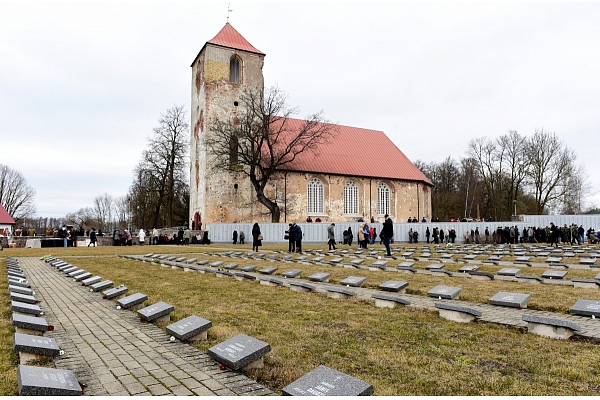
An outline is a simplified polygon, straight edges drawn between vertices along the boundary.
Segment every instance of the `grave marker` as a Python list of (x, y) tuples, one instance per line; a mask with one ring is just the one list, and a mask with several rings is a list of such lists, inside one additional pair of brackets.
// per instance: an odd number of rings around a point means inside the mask
[(440, 285), (435, 287), (426, 294), (430, 297), (442, 299), (453, 299), (457, 298), (462, 290), (461, 288), (444, 286)]
[(109, 289), (103, 292), (103, 299), (119, 299), (123, 297), (128, 292), (128, 288), (125, 286), (121, 285), (121, 286), (115, 288)]
[(578, 331), (582, 329), (577, 325), (568, 321), (530, 315), (523, 315), (522, 320), (528, 323), (528, 332), (529, 332), (543, 336), (558, 339), (569, 339), (574, 333), (574, 331)]
[(259, 368), (263, 366), (262, 357), (272, 350), (269, 344), (244, 334), (240, 334), (234, 337), (216, 345), (208, 349), (209, 356), (233, 370)]
[(579, 299), (572, 307), (569, 311), (570, 313), (582, 316), (588, 316), (593, 318), (600, 317), (600, 301)]
[(372, 385), (366, 382), (332, 369), (323, 365), (321, 365), (292, 383), (282, 389), (282, 394), (294, 396), (369, 396), (373, 394), (374, 390)]
[(521, 309), (527, 307), (527, 302), (531, 299), (531, 295), (525, 294), (514, 293), (504, 292), (499, 292), (490, 299), (489, 302), (490, 304), (495, 305), (510, 307)]
[(31, 304), (15, 301), (11, 301), (11, 311), (23, 314), (33, 315), (38, 316), (43, 314), (39, 306)]
[(18, 389), (20, 396), (65, 396), (82, 395), (83, 391), (77, 379), (72, 371), (60, 369), (49, 368), (21, 365), (19, 365), (17, 373)]
[(366, 280), (366, 279), (367, 278), (363, 277), (349, 276), (351, 277), (346, 278), (341, 281), (340, 280), (340, 285), (347, 286), (358, 287), (362, 285)]
[(54, 339), (36, 335), (32, 335), (19, 333), (14, 333), (14, 350), (19, 352), (20, 364), (26, 364), (30, 361), (39, 359), (39, 356), (44, 356), (55, 357), (59, 355), (60, 349)]
[(37, 317), (33, 317), (28, 315), (24, 315), (13, 313), (12, 316), (12, 326), (16, 327), (16, 332), (26, 334), (43, 335), (44, 332), (53, 330), (55, 328), (51, 325), (48, 325), (45, 318)]
[(408, 282), (390, 280), (383, 283), (378, 286), (379, 289), (384, 291), (391, 292), (405, 293)]
[(138, 315), (142, 322), (154, 322), (152, 321), (163, 322), (170, 321), (170, 312), (174, 311), (174, 307), (167, 303), (163, 302), (159, 302), (149, 306), (138, 310)]
[(139, 309), (148, 298), (146, 294), (140, 293), (136, 293), (131, 295), (130, 295), (118, 300), (117, 303), (119, 308), (129, 309), (133, 311)]
[(203, 318), (193, 315), (169, 325), (165, 328), (168, 333), (179, 340), (184, 341), (190, 341), (207, 340), (207, 330), (212, 327), (212, 322)]

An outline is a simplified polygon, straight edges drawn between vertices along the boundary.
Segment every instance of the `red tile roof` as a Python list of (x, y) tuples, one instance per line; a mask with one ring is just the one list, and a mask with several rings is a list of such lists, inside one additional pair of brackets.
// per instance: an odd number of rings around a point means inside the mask
[(13, 225), (16, 223), (15, 222), (2, 205), (0, 205), (0, 224), (6, 224)]
[[(320, 146), (317, 154), (310, 152), (303, 153), (297, 157), (292, 166), (286, 166), (285, 170), (292, 171), (379, 178), (419, 181), (432, 185), (431, 181), (410, 161), (382, 131), (371, 130), (340, 125), (336, 125), (337, 131), (335, 138)], [(296, 119), (288, 119), (285, 124), (289, 124), (287, 130), (298, 131), (304, 121)]]
[(226, 24), (213, 39), (209, 40), (207, 43), (239, 50), (265, 55), (264, 53), (257, 49), (253, 46), (238, 32), (228, 23)]
[(266, 55), (253, 46), (236, 30), (227, 22), (226, 25), (219, 31), (215, 37), (207, 42), (202, 48), (194, 60), (191, 66), (193, 66), (197, 59), (208, 43), (215, 45), (249, 52), (259, 54), (264, 56)]

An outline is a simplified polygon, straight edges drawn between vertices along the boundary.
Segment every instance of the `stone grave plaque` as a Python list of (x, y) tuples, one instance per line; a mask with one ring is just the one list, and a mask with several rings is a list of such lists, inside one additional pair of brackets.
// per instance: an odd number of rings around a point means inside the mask
[(431, 264), (427, 266), (426, 265), (426, 269), (432, 271), (430, 270), (436, 271), (434, 270), (439, 270), (444, 268), (444, 264)]
[(146, 295), (142, 293), (137, 293), (130, 295), (118, 300), (117, 299), (117, 304), (122, 308), (123, 308), (127, 309), (137, 305), (141, 304), (148, 299), (147, 295)]
[(20, 396), (65, 396), (82, 395), (83, 391), (76, 377), (72, 371), (59, 369), (39, 367), (23, 365), (19, 365), (17, 373), (18, 388)]
[(282, 256), (282, 260), (288, 262), (288, 261), (292, 261), (293, 257), (294, 256), (288, 255), (283, 257)]
[(374, 390), (372, 385), (366, 382), (332, 369), (323, 365), (321, 365), (292, 383), (282, 389), (282, 395), (301, 396), (368, 396), (373, 394)]
[(242, 267), (240, 270), (243, 272), (251, 272), (255, 270), (256, 270), (257, 267), (254, 265), (249, 265)]
[(477, 256), (473, 254), (468, 254), (463, 257), (463, 259), (468, 261), (473, 260), (475, 260)]
[(30, 286), (27, 280), (22, 280), (10, 279), (9, 277), (8, 282), (8, 284), (11, 285), (20, 287), (25, 288), (30, 288)]
[(316, 257), (310, 260), (308, 260), (312, 263), (320, 263), (324, 261), (324, 257)]
[(267, 267), (257, 271), (260, 273), (266, 275), (270, 275), (274, 273), (279, 268), (275, 267)]
[(154, 253), (150, 253), (145, 255), (142, 257), (149, 258), (150, 258), (154, 256)]
[(180, 257), (178, 258), (177, 258), (173, 261), (178, 262), (182, 262), (186, 260), (186, 257)]
[(408, 282), (389, 280), (379, 285), (378, 288), (381, 290), (391, 292), (399, 292), (406, 288), (408, 286)]
[(190, 264), (191, 264), (197, 261), (197, 258), (189, 258), (191, 259), (187, 259), (185, 262), (185, 263)]
[(562, 257), (549, 257), (546, 259), (546, 263), (558, 263), (562, 261)]
[(542, 278), (551, 279), (562, 279), (566, 276), (568, 272), (567, 271), (549, 270), (547, 271), (546, 271), (542, 274)]
[(579, 299), (572, 307), (569, 311), (570, 313), (582, 316), (589, 316), (595, 318), (600, 316), (600, 301)]
[(432, 256), (431, 255), (433, 254), (424, 252), (422, 253), (421, 253), (420, 257), (424, 258), (428, 258)]
[(16, 272), (8, 271), (7, 274), (10, 277), (21, 279), (26, 279), (26, 276), (24, 274)]
[(174, 311), (174, 307), (168, 303), (162, 302), (158, 302), (154, 304), (144, 308), (138, 310), (138, 315), (140, 319), (144, 321), (151, 322), (156, 320), (159, 321), (168, 320), (167, 318), (172, 311)]
[(317, 282), (327, 282), (331, 276), (331, 274), (330, 273), (322, 272), (318, 272), (307, 277), (310, 281)]
[(89, 286), (102, 281), (102, 277), (98, 276), (92, 276), (92, 277), (85, 279), (81, 281), (83, 286)]
[(265, 355), (271, 351), (271, 346), (267, 343), (244, 334), (240, 334), (234, 337), (216, 345), (208, 349), (208, 353), (210, 357), (223, 364), (233, 370), (238, 370), (245, 367), (249, 367)]
[(71, 272), (67, 274), (69, 277), (73, 277), (77, 276), (86, 272), (86, 271), (81, 269), (77, 269), (77, 270)]
[(45, 332), (53, 329), (50, 329), (51, 326), (47, 324), (45, 318), (31, 316), (12, 313), (12, 325), (18, 328), (34, 331)]
[(499, 292), (490, 299), (489, 303), (493, 305), (497, 305), (518, 308), (526, 308), (527, 302), (531, 299), (531, 295), (525, 294), (514, 293), (504, 292)]
[(219, 267), (225, 263), (222, 261), (216, 261), (211, 263), (210, 262), (209, 266), (214, 268)]
[(262, 277), (264, 278), (259, 278), (259, 282), (261, 285), (272, 286), (282, 286), (284, 285), (283, 281), (274, 278), (268, 277)]
[(537, 253), (537, 257), (548, 257), (550, 254), (550, 252), (546, 251), (541, 252)]
[(503, 256), (501, 255), (493, 255), (488, 258), (489, 261), (499, 261), (501, 260)]
[(300, 270), (290, 270), (282, 273), (281, 276), (285, 278), (294, 278), (300, 275), (303, 272)]
[(585, 265), (594, 265), (596, 262), (596, 258), (580, 258), (579, 263)]
[(210, 261), (208, 260), (201, 260), (197, 262), (196, 263), (196, 264), (202, 266), (200, 265), (205, 265), (209, 264)]
[(47, 337), (17, 333), (14, 333), (14, 350), (21, 352), (54, 357), (59, 355), (60, 349), (56, 343), (55, 339)]
[(90, 285), (90, 291), (97, 292), (108, 289), (114, 286), (114, 282), (110, 280), (104, 280), (106, 281), (99, 282), (95, 284)]
[(8, 290), (11, 292), (22, 294), (26, 295), (33, 296), (34, 292), (31, 289), (24, 287), (12, 285), (8, 285)]
[(255, 259), (259, 259), (257, 260), (263, 259), (265, 258), (265, 254), (261, 253), (258, 253), (253, 256), (254, 258)]
[(244, 281), (242, 280), (246, 279), (251, 281), (255, 281), (257, 278), (253, 275), (241, 272), (237, 272), (232, 274), (240, 281)]
[(212, 322), (203, 318), (193, 315), (169, 325), (165, 329), (169, 334), (182, 341), (196, 337), (207, 330), (212, 327)]
[(74, 277), (74, 281), (78, 282), (89, 278), (92, 277), (92, 273), (88, 272), (86, 272), (79, 274)]
[(564, 254), (563, 252), (563, 257), (574, 257), (577, 255), (573, 252), (565, 252)]
[(519, 274), (521, 270), (522, 269), (514, 268), (501, 268), (497, 273), (498, 275), (505, 276), (515, 276)]
[[(339, 258), (333, 258), (333, 259), (329, 261), (327, 261), (331, 264), (338, 264), (342, 262), (343, 262), (343, 260), (345, 259), (337, 257)], [(357, 260), (353, 260), (350, 262), (355, 261)]]
[(411, 268), (413, 267), (415, 263), (410, 261), (405, 261), (407, 262), (402, 262), (398, 264), (397, 268)]
[(128, 288), (125, 286), (120, 286), (115, 288), (109, 289), (107, 290), (102, 293), (104, 299), (112, 299), (119, 296), (123, 295), (128, 292)]
[(478, 271), (480, 267), (478, 266), (463, 266), (457, 271), (461, 273), (466, 273)]
[(456, 287), (440, 286), (436, 286), (426, 294), (430, 297), (446, 299), (455, 299), (459, 295), (462, 290), (461, 288)]
[(166, 261), (172, 261), (176, 259), (178, 257), (176, 256), (168, 256), (166, 259)]
[(413, 252), (404, 252), (400, 254), (404, 257), (411, 257), (413, 256)]
[(29, 304), (36, 304), (39, 302), (38, 301), (34, 296), (21, 294), (20, 293), (10, 292), (10, 299), (19, 302), (21, 302)]
[(527, 262), (532, 258), (529, 256), (520, 256), (515, 258), (515, 262)]
[(444, 253), (446, 254), (442, 254), (441, 259), (453, 259), (454, 255), (449, 253)]
[(274, 254), (270, 255), (267, 259), (270, 261), (275, 261), (279, 259), (279, 256), (277, 254)]
[(79, 270), (79, 268), (72, 266), (63, 270), (62, 271), (63, 273), (68, 274), (74, 271)]
[(240, 265), (236, 263), (229, 263), (225, 265), (224, 264), (223, 268), (229, 270), (231, 270), (236, 268)]
[[(361, 265), (364, 261), (364, 259), (354, 259), (349, 262), (350, 265), (357, 266)], [(343, 262), (343, 259), (342, 260)]]
[(303, 255), (299, 255), (301, 256), (296, 257), (295, 261), (298, 261), (299, 262), (307, 260), (308, 256)]
[(315, 290), (315, 287), (306, 283), (302, 282), (290, 282), (290, 288), (292, 291), (301, 292), (310, 292)]
[(367, 278), (363, 277), (349, 276), (351, 277), (346, 278), (341, 281), (340, 280), (340, 285), (347, 286), (358, 287), (363, 284), (366, 280), (366, 279)]
[(25, 303), (16, 301), (11, 301), (11, 311), (20, 313), (24, 314), (28, 314), (38, 316), (43, 314), (39, 306), (32, 304)]

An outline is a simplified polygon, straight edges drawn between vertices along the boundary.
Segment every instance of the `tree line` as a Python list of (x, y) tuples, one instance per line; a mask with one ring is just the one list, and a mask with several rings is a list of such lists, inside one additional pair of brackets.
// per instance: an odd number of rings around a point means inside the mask
[(414, 163), (434, 184), (432, 192), (432, 216), (441, 220), (472, 218), (491, 218), (497, 221), (509, 221), (514, 213), (537, 215), (554, 213), (561, 214), (580, 214), (587, 211), (585, 201), (591, 190), (585, 170), (577, 161), (576, 153), (557, 137), (556, 133), (540, 129), (528, 137), (512, 130), (494, 139), (483, 137), (472, 139), (469, 143), (465, 156), (457, 160), (449, 156), (442, 162), (426, 162), (418, 160)]

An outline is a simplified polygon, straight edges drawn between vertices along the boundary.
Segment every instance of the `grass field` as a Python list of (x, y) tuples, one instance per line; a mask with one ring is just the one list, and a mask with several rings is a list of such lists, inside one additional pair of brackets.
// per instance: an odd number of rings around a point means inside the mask
[[(337, 300), (319, 294), (294, 292), (286, 288), (262, 286), (257, 283), (217, 277), (213, 274), (188, 273), (154, 264), (116, 258), (115, 254), (144, 254), (150, 252), (188, 255), (201, 258), (227, 260), (203, 255), (204, 251), (227, 250), (227, 246), (164, 246), (119, 248), (113, 247), (52, 249), (52, 254), (88, 271), (127, 286), (131, 293), (141, 291), (149, 296), (148, 304), (163, 300), (175, 306), (172, 321), (195, 314), (212, 321), (213, 327), (208, 332), (208, 340), (195, 345), (204, 350), (239, 333), (244, 333), (270, 343), (272, 350), (265, 358), (265, 368), (252, 370), (251, 376), (276, 392), (317, 366), (323, 364), (373, 384), (376, 395), (596, 395), (600, 392), (600, 344), (582, 340), (559, 341), (528, 334), (523, 330), (485, 323), (457, 324), (440, 318), (437, 312), (410, 307), (387, 309), (376, 308), (372, 302), (359, 299)], [(462, 287), (461, 300), (486, 303), (498, 290), (532, 294), (528, 308), (565, 312), (580, 298), (597, 299), (600, 291), (592, 289), (576, 289), (567, 286), (539, 285), (497, 281), (487, 281), (391, 272), (343, 269), (339, 267), (289, 264), (278, 264), (280, 272), (290, 269), (302, 269), (304, 277), (314, 272), (332, 272), (332, 283), (352, 275), (367, 277), (366, 286), (374, 286), (391, 279), (408, 281), (409, 293), (424, 294), (438, 284)], [(16, 367), (18, 360), (12, 348), (9, 301), (3, 299), (0, 329), (0, 395), (16, 395)], [(47, 255), (48, 249), (6, 249), (0, 256), (27, 257)], [(594, 277), (596, 271), (572, 270), (567, 277)], [(269, 261), (232, 260), (242, 265), (275, 266)], [(527, 275), (539, 275), (548, 268), (526, 268)], [(263, 246), (262, 251), (283, 250), (284, 245)], [(482, 270), (493, 273), (502, 267), (485, 265)], [(458, 270), (458, 265), (448, 264), (446, 270)], [(414, 267), (423, 268), (429, 263), (419, 262)], [(251, 246), (230, 248), (249, 251)], [(322, 245), (304, 246), (325, 249)]]

